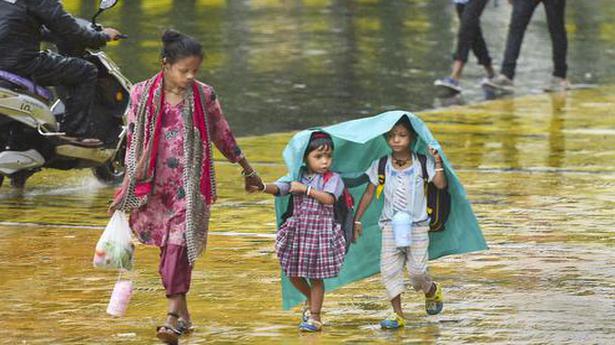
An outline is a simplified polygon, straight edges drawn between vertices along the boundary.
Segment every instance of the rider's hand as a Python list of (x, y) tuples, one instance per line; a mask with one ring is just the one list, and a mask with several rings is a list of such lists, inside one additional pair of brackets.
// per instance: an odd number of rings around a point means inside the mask
[(122, 37), (119, 37), (122, 35), (119, 31), (113, 28), (104, 28), (103, 31), (107, 36), (108, 37), (108, 41), (112, 41), (118, 40)]

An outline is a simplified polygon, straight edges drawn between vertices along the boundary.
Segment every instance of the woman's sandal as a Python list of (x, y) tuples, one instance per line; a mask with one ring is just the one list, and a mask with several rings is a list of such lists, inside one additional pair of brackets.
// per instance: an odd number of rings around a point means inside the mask
[[(169, 344), (177, 344), (179, 337), (182, 333), (179, 329), (167, 323), (164, 324), (164, 325), (157, 327), (157, 337), (163, 342)], [(179, 321), (179, 315), (175, 313), (170, 312), (166, 315), (177, 318)]]
[(192, 333), (194, 330), (193, 323), (182, 318), (179, 318), (178, 321), (177, 326), (177, 330), (181, 332), (182, 335)]

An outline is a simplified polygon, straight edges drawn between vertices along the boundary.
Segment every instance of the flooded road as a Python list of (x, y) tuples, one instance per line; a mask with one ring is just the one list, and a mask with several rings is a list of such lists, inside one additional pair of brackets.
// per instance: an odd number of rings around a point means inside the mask
[[(273, 200), (262, 195), (247, 195), (241, 190), (239, 168), (219, 161), (217, 165), (220, 198), (212, 213), (211, 231), (207, 253), (196, 265), (189, 302), (197, 330), (181, 344), (231, 343), (282, 344), (386, 343), (423, 344), (608, 344), (615, 333), (615, 145), (615, 87), (578, 91), (563, 95), (540, 95), (420, 113), (441, 143), (466, 188), (491, 250), (470, 255), (449, 257), (431, 262), (431, 274), (444, 285), (446, 304), (441, 315), (428, 317), (424, 312), (420, 295), (409, 292), (403, 298), (409, 321), (406, 329), (396, 332), (381, 331), (377, 324), (389, 309), (378, 275), (328, 294), (324, 306), (325, 331), (320, 334), (300, 335), (297, 330), (299, 311), (281, 311), (279, 270), (273, 244), (274, 225)], [(99, 185), (87, 171), (69, 173), (50, 171), (33, 176), (25, 193), (14, 193), (5, 185), (0, 191), (0, 287), (4, 293), (5, 306), (0, 309), (0, 344), (157, 344), (154, 329), (163, 319), (167, 307), (157, 273), (158, 250), (140, 245), (137, 249), (135, 271), (129, 274), (137, 287), (125, 318), (113, 319), (104, 313), (117, 273), (91, 268), (93, 249), (106, 221), (105, 207), (114, 190)], [(280, 153), (291, 134), (275, 134), (241, 138), (240, 142), (260, 173), (269, 181), (285, 173)]]

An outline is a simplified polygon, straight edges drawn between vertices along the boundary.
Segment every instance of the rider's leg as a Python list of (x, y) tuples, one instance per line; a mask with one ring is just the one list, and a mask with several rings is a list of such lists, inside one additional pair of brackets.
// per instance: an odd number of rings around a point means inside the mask
[(98, 71), (95, 65), (83, 59), (63, 56), (58, 54), (43, 52), (28, 67), (26, 74), (38, 84), (43, 86), (60, 85), (66, 88), (67, 96), (64, 100), (67, 111), (62, 124), (61, 130), (66, 132), (68, 136), (87, 137), (92, 137), (94, 133), (94, 124), (91, 116), (90, 111), (94, 98)]

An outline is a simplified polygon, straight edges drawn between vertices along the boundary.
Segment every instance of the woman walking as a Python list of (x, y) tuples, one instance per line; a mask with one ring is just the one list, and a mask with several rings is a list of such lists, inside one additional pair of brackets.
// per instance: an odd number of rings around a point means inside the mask
[(134, 86), (127, 116), (128, 124), (128, 145), (126, 159), (126, 178), (111, 207), (130, 213), (130, 224), (133, 231), (142, 243), (160, 247), (159, 271), (168, 301), (168, 311), (165, 323), (157, 329), (157, 337), (167, 343), (176, 343), (180, 335), (190, 331), (192, 326), (186, 298), (190, 286), (192, 269), (197, 258), (206, 247), (210, 207), (216, 198), (216, 192), (212, 150), (212, 142), (230, 162), (240, 163), (247, 187), (262, 183), (238, 146), (223, 114), (213, 88), (195, 79), (203, 59), (202, 45), (193, 38), (173, 30), (167, 30), (162, 37), (163, 46), (161, 56), (162, 70), (151, 78)]

